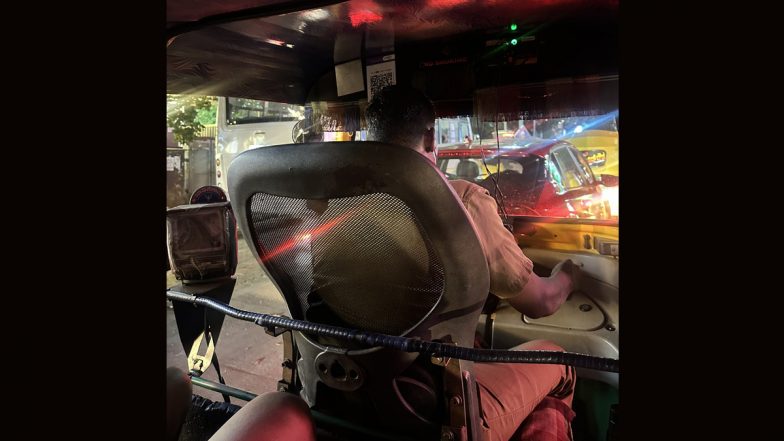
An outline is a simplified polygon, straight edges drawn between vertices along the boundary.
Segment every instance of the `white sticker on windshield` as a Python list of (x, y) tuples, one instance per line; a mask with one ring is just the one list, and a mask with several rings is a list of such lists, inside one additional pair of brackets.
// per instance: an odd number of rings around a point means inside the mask
[(180, 171), (181, 165), (181, 161), (179, 156), (167, 156), (167, 165), (166, 170), (169, 171)]

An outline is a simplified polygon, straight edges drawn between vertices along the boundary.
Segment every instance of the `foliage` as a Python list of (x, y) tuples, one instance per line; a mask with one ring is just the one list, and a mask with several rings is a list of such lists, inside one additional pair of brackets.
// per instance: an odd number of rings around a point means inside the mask
[(214, 124), (216, 120), (215, 114), (217, 105), (215, 97), (181, 95), (167, 95), (167, 124), (172, 130), (176, 140), (181, 144), (188, 144), (192, 142), (198, 132), (204, 127), (205, 123), (209, 123)]
[(197, 110), (196, 121), (205, 126), (213, 124), (212, 125), (216, 124), (217, 118), (217, 100), (214, 100), (208, 108), (201, 108)]

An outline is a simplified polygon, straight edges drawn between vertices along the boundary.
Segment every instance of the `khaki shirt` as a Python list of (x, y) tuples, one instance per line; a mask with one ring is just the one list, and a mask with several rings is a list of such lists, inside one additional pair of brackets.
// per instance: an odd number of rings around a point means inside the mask
[(451, 180), (450, 183), (465, 207), (473, 222), (488, 264), (490, 275), (490, 292), (501, 298), (509, 298), (520, 294), (530, 277), (533, 267), (532, 261), (524, 255), (511, 232), (505, 228), (499, 215), (496, 202), (486, 189), (476, 184), (463, 180)]

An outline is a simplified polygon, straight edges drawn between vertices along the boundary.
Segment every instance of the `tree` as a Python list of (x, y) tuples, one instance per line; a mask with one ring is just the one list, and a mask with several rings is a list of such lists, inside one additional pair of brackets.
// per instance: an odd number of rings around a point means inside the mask
[(197, 111), (197, 115), (196, 120), (204, 126), (208, 125), (212, 125), (216, 124), (217, 118), (217, 99), (212, 98), (210, 106), (206, 108), (199, 108)]
[(215, 123), (216, 101), (214, 97), (184, 95), (167, 95), (167, 123), (168, 127), (172, 128), (175, 139), (181, 144), (188, 144), (193, 141), (197, 133), (204, 127), (205, 123)]

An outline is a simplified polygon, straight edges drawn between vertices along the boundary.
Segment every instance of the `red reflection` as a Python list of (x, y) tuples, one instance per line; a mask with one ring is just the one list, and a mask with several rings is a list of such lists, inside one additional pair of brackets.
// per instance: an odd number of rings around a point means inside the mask
[(470, 0), (428, 0), (428, 6), (435, 8), (440, 8), (440, 9), (453, 7), (469, 3)]
[(273, 39), (266, 39), (265, 41), (270, 44), (272, 44), (278, 46), (282, 46), (286, 43), (284, 41)]
[(357, 27), (363, 24), (372, 24), (381, 21), (383, 17), (380, 12), (380, 8), (376, 3), (371, 0), (354, 0), (350, 4), (349, 18), (353, 27)]
[(322, 234), (337, 225), (352, 213), (350, 211), (339, 216), (332, 220), (310, 230), (307, 230), (286, 241), (274, 249), (264, 255), (261, 260), (265, 263), (280, 254), (287, 251), (300, 244), (309, 240), (314, 237)]

